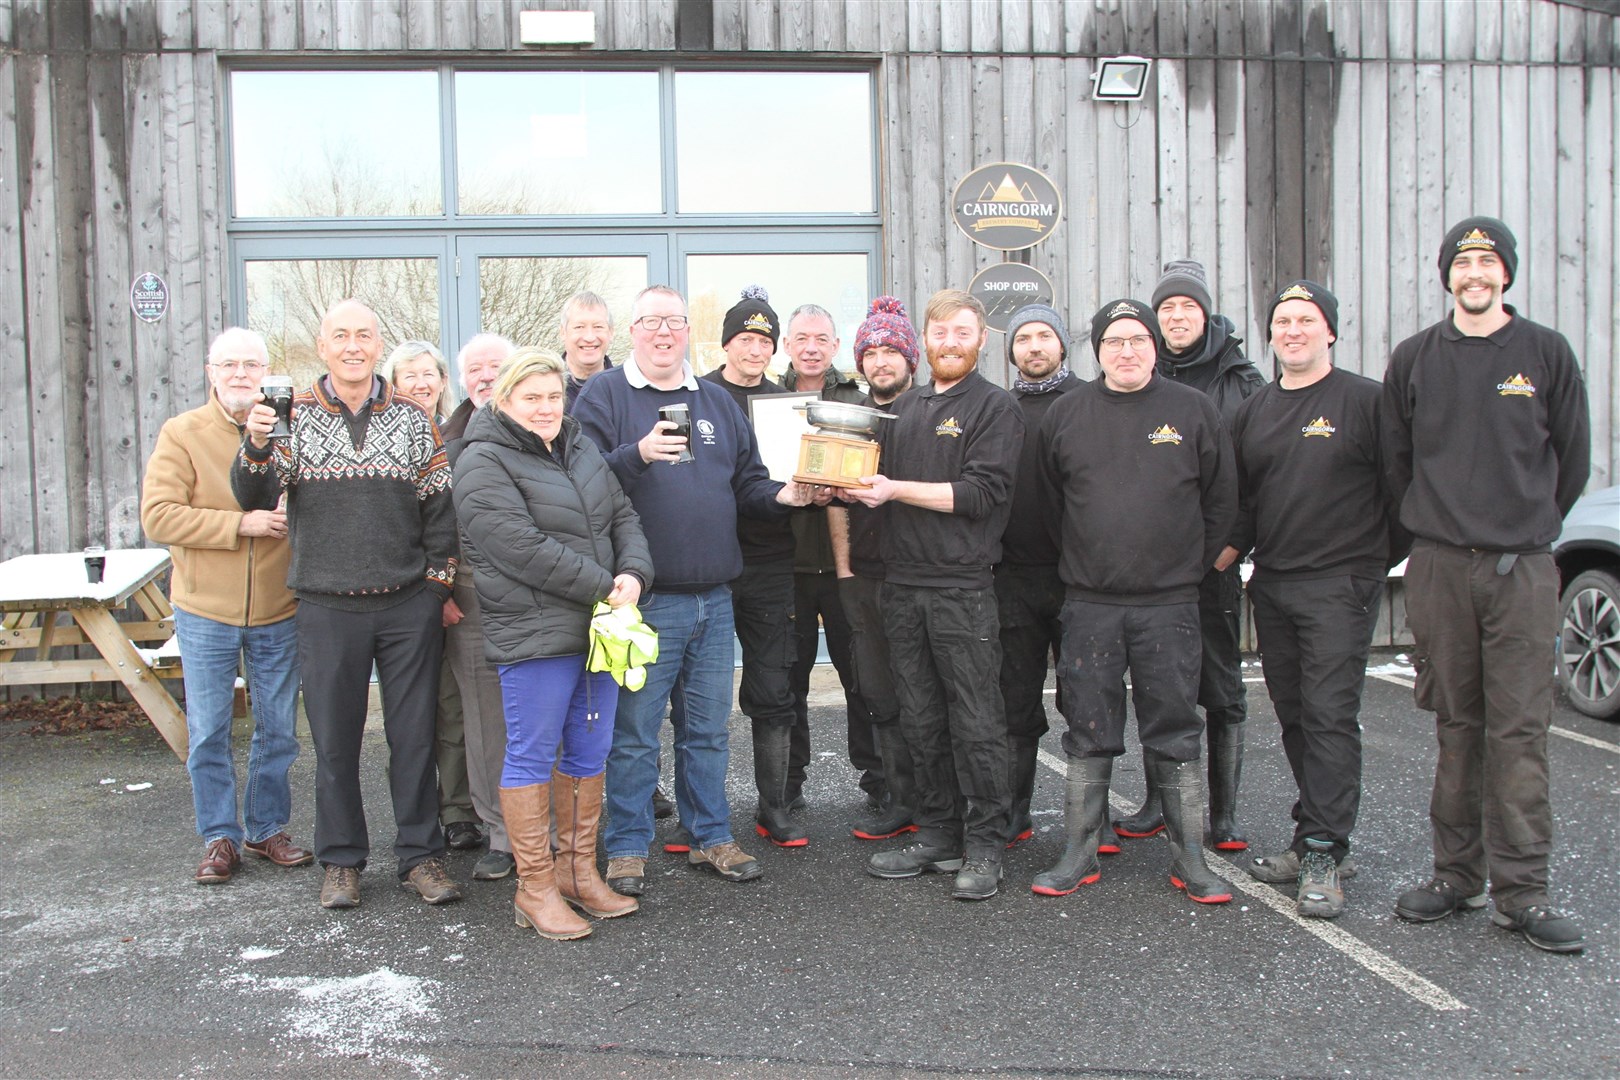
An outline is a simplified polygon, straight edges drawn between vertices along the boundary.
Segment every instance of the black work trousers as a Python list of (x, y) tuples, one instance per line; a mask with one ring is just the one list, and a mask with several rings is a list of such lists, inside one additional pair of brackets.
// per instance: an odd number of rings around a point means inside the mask
[(882, 762), (878, 751), (872, 719), (853, 688), (854, 679), (851, 661), (851, 630), (840, 596), (838, 580), (832, 572), (821, 573), (795, 572), (794, 588), (797, 653), (792, 671), (795, 715), (788, 776), (790, 786), (802, 785), (811, 756), (808, 716), (808, 694), (819, 643), (818, 627), (824, 631), (828, 654), (844, 689), (847, 725), (847, 749), (851, 764), (861, 773), (860, 787), (870, 794), (881, 797), (885, 787)]
[(1307, 838), (1331, 842), (1335, 859), (1341, 861), (1350, 849), (1350, 837), (1357, 818), (1361, 792), (1362, 738), (1359, 716), (1369, 650), (1382, 599), (1383, 582), (1348, 575), (1308, 580), (1262, 576), (1254, 577), (1249, 586), (1264, 677), (1280, 725), (1282, 743), (1298, 789), (1292, 850), (1303, 857)]
[(1502, 555), (1420, 541), (1414, 546), (1405, 577), (1407, 610), (1419, 664), (1417, 705), (1435, 711), (1439, 752), (1430, 809), (1436, 875), (1469, 896), (1489, 885), (1498, 910), (1510, 911), (1547, 903), (1548, 862), (1552, 841), (1547, 742), (1551, 718), (1553, 668), (1548, 656), (1558, 628), (1559, 575), (1550, 553), (1517, 556), (1502, 574)]
[(1223, 571), (1209, 570), (1200, 583), (1198, 607), (1202, 652), (1197, 699), (1197, 704), (1205, 710), (1207, 724), (1212, 727), (1227, 727), (1244, 723), (1246, 719), (1246, 693), (1241, 670), (1241, 604), (1243, 588), (1238, 563)]
[(1123, 753), (1126, 712), (1124, 677), (1129, 672), (1140, 740), (1145, 752), (1176, 762), (1199, 760), (1203, 725), (1196, 708), (1201, 656), (1198, 606), (1194, 603), (1147, 606), (1112, 605), (1069, 599), (1062, 608), (1063, 639), (1058, 674), (1063, 689), (1062, 710), (1068, 725), (1062, 742), (1068, 757), (1114, 757)]
[(1049, 728), (1044, 698), (1045, 683), (1049, 665), (1059, 657), (1062, 629), (1060, 616), (1064, 600), (1064, 587), (1055, 566), (1003, 564), (996, 568), (994, 583), (1003, 657), (1000, 678), (1009, 738), (1039, 741)]
[(788, 567), (745, 567), (742, 575), (730, 584), (737, 639), (741, 645), (743, 664), (737, 706), (758, 725), (791, 728), (795, 717), (791, 673), (796, 651), (792, 570)]
[(297, 629), (305, 707), (316, 755), (314, 852), (322, 865), (364, 868), (369, 854), (369, 842), (358, 774), (372, 666), (376, 662), (389, 755), (388, 774), (396, 829), (395, 852), (401, 879), (418, 863), (446, 852), (439, 823), (435, 746), (437, 690), (443, 649), (442, 600), (427, 588), (405, 601), (382, 610), (354, 612), (322, 607), (307, 601), (300, 604)]
[(999, 685), (1001, 658), (995, 602), (992, 589), (926, 588), (884, 583), (879, 594), (888, 640), (902, 728), (914, 762), (914, 819), (921, 843), (962, 850), (970, 857), (1000, 861), (1007, 839), (1011, 807), (1005, 718)]

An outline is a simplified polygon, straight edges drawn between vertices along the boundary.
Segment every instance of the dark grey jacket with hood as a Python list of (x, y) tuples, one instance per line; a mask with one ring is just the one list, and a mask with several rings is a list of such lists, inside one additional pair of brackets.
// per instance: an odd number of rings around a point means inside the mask
[(539, 437), (487, 406), (474, 412), (454, 469), (453, 495), (463, 539), (464, 572), (470, 568), (480, 602), (487, 660), (504, 665), (528, 659), (586, 653), (588, 646), (588, 625), (594, 604), (610, 594), (616, 574), (631, 573), (642, 579), (644, 596), (653, 579), (652, 561), (639, 518), (601, 454), (572, 416), (565, 416), (552, 452)]
[(1207, 321), (1205, 335), (1194, 351), (1187, 356), (1171, 356), (1167, 350), (1161, 353), (1157, 366), (1157, 372), (1168, 379), (1203, 391), (1214, 401), (1224, 426), (1229, 430), (1241, 403), (1265, 385), (1265, 379), (1253, 363), (1246, 359), (1233, 323), (1224, 315), (1210, 315)]

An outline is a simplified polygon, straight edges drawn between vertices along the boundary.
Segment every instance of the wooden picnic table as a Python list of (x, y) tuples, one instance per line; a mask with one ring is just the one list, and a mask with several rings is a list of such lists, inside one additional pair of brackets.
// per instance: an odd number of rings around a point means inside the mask
[[(168, 643), (174, 634), (173, 610), (156, 581), (171, 563), (166, 549), (115, 549), (106, 551), (103, 581), (89, 582), (83, 552), (25, 555), (0, 563), (0, 686), (119, 681), (126, 687), (182, 762), (187, 757), (187, 729), (183, 711), (159, 679), (180, 677), (180, 665), (157, 668), (135, 643)], [(50, 659), (52, 647), (92, 644), (101, 656), (93, 659)], [(113, 614), (129, 606), (137, 618), (120, 622)], [(22, 652), (33, 652), (32, 660), (17, 659)], [(59, 621), (63, 611), (71, 615), (71, 622)]]

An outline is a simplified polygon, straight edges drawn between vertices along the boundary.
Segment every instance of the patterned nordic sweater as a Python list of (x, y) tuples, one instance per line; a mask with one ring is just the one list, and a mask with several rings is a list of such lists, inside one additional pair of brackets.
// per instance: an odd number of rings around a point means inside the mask
[(292, 555), (287, 583), (302, 600), (322, 606), (354, 610), (376, 610), (398, 604), (426, 587), (447, 599), (455, 575), (456, 530), (451, 493), (451, 473), (437, 428), (422, 408), (378, 379), (361, 446), (355, 446), (342, 408), (323, 377), (295, 398), (291, 439), (276, 440), (261, 452), (245, 436), (231, 475), (232, 489), (243, 509), (271, 509), (286, 489)]

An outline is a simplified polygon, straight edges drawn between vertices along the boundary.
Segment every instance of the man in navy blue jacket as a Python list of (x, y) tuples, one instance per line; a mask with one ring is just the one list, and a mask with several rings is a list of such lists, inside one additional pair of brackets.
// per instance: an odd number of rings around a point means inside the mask
[[(658, 777), (658, 733), (677, 677), (683, 681), (686, 709), (676, 731), (678, 813), (693, 837), (690, 864), (709, 867), (730, 881), (760, 878), (763, 869), (733, 841), (725, 785), (729, 759), (728, 722), (732, 707), (734, 618), (728, 586), (744, 569), (736, 531), (738, 513), (768, 519), (812, 500), (810, 488), (772, 481), (762, 465), (750, 423), (723, 387), (696, 378), (686, 357), (689, 329), (685, 300), (673, 289), (655, 284), (638, 295), (632, 310), (632, 355), (626, 363), (592, 377), (574, 411), (584, 430), (600, 447), (641, 518), (654, 561), (655, 587), (639, 604), (645, 621), (659, 631), (659, 656), (640, 691), (621, 693), (606, 776), (608, 884), (625, 895), (641, 895), (653, 826), (651, 799)], [(660, 418), (660, 407), (683, 404), (689, 411), (691, 437), (673, 434), (677, 424)]]

